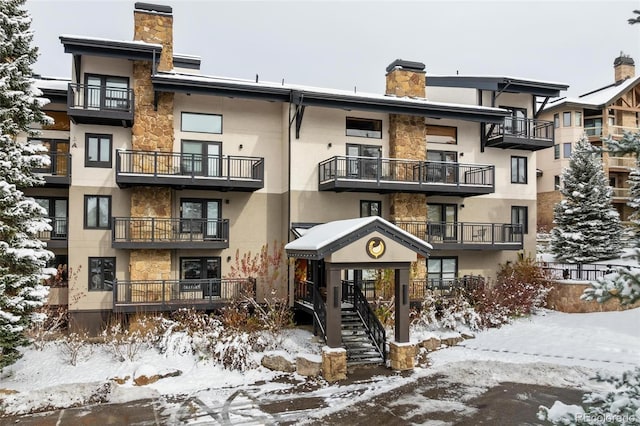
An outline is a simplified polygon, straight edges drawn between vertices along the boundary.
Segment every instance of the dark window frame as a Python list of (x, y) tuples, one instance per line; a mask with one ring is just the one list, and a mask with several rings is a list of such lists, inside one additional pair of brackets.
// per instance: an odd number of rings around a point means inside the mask
[[(511, 206), (511, 224), (522, 224), (523, 234), (528, 234), (528, 223), (529, 217), (528, 206)], [(520, 222), (514, 222), (514, 212), (519, 212), (515, 215), (520, 219), (524, 219)]]
[[(347, 116), (345, 119), (345, 135), (351, 137), (360, 137), (374, 139), (382, 139), (382, 132), (383, 128), (381, 119), (375, 119), (359, 117), (353, 117)], [(353, 122), (368, 122), (373, 124), (373, 130), (371, 130), (360, 128), (350, 127), (350, 120)], [(374, 129), (379, 126), (379, 131)]]
[[(572, 111), (565, 111), (564, 113), (563, 111), (562, 122), (562, 126), (565, 127), (571, 127), (572, 125)], [(568, 118), (568, 125), (567, 122), (567, 116)]]
[[(50, 225), (52, 228), (50, 236), (54, 239), (67, 238), (68, 234), (69, 203), (68, 197), (42, 196), (33, 196), (33, 200), (46, 200), (49, 205), (47, 209), (47, 217), (52, 219)], [(66, 206), (65, 211), (63, 216), (57, 216), (56, 201), (66, 201)], [(57, 220), (62, 218), (64, 217), (65, 221), (61, 223)]]
[[(84, 194), (84, 212), (83, 217), (84, 229), (95, 229), (104, 230), (111, 229), (112, 213), (111, 211), (112, 207), (112, 196), (110, 195)], [(100, 217), (99, 200), (102, 199), (108, 199), (108, 209), (107, 226), (100, 226)], [(96, 226), (90, 226), (88, 222), (89, 217), (88, 214), (88, 200), (91, 198), (96, 198)]]
[[(223, 157), (223, 145), (222, 141), (209, 141), (194, 139), (181, 139), (180, 142), (181, 166), (183, 174), (192, 174), (200, 176), (217, 177), (222, 176), (223, 165), (222, 161)], [(199, 170), (192, 170), (192, 165), (196, 166), (195, 159), (191, 153), (185, 153), (184, 146), (185, 143), (199, 143), (201, 146), (201, 150), (200, 154)], [(214, 174), (211, 170), (209, 166), (214, 165), (209, 162), (209, 156), (205, 149), (208, 145), (214, 145), (218, 146), (217, 170)]]
[[(208, 113), (202, 112), (198, 112), (182, 111), (180, 117), (180, 132), (192, 133), (213, 134), (223, 134), (224, 130), (223, 129), (223, 115), (221, 114)], [(207, 116), (216, 117), (220, 117), (220, 131), (218, 132), (197, 131), (193, 130), (186, 130), (183, 125), (184, 121), (184, 114), (195, 115)]]
[(556, 191), (560, 189), (561, 182), (560, 175), (554, 175), (554, 191)]
[[(113, 154), (113, 134), (85, 133), (85, 162), (84, 166), (88, 168), (112, 168)], [(91, 138), (98, 138), (98, 155), (100, 155), (101, 149), (101, 140), (107, 140), (109, 145), (109, 157), (107, 161), (93, 161), (89, 159), (89, 144)]]
[[(129, 77), (123, 76), (103, 74), (85, 73), (84, 76), (85, 91), (84, 107), (99, 107), (100, 109), (129, 110), (131, 109), (128, 92), (131, 87), (131, 82)], [(124, 81), (126, 81), (126, 97), (124, 98), (107, 96), (107, 84), (109, 79)], [(88, 104), (91, 99), (89, 81), (90, 78), (96, 78), (100, 79), (100, 88), (99, 105)], [(108, 102), (113, 100), (118, 101), (126, 101), (126, 108), (118, 107), (108, 106)]]
[(554, 127), (556, 129), (560, 128), (560, 118), (559, 113), (555, 113), (553, 117)]
[(554, 144), (554, 159), (560, 159), (560, 144)]
[[(382, 217), (382, 201), (376, 200), (360, 200), (360, 217), (363, 217), (378, 216)], [(378, 209), (378, 214), (376, 215), (371, 214), (372, 208), (371, 210), (371, 206), (375, 204), (376, 204)], [(365, 216), (363, 216), (363, 208), (366, 206), (367, 212), (369, 213)]]
[(455, 267), (454, 278), (457, 278), (459, 275), (459, 256), (430, 256), (427, 260), (427, 279), (430, 280), (430, 275), (434, 274), (434, 272), (429, 272), (428, 267), (429, 261), (439, 261), (440, 265), (439, 279), (443, 281), (443, 269), (442, 264), (443, 266), (443, 260), (455, 260)]
[[(527, 157), (517, 156), (511, 156), (510, 164), (511, 176), (511, 183), (518, 184), (528, 184), (528, 161)], [(524, 167), (524, 176), (522, 180), (520, 177), (520, 173)], [(516, 160), (515, 167), (515, 171), (514, 168), (514, 160)]]
[[(220, 256), (179, 256), (179, 269), (180, 283), (179, 288), (180, 292), (188, 292), (201, 291), (204, 297), (212, 296), (219, 297), (221, 293), (221, 281), (222, 259)], [(195, 261), (200, 263), (200, 272), (204, 271), (208, 271), (207, 264), (209, 260), (214, 260), (217, 264), (217, 272), (215, 277), (201, 277), (197, 278), (183, 276), (187, 274), (184, 270), (184, 261)], [(215, 280), (212, 282), (197, 281), (200, 280)]]
[[(113, 291), (113, 281), (116, 275), (116, 257), (88, 257), (88, 291), (92, 292), (103, 291)], [(105, 268), (105, 261), (112, 261), (112, 266), (111, 271)], [(103, 260), (98, 266), (91, 265), (93, 260)], [(112, 272), (111, 280), (107, 279), (104, 272)], [(95, 271), (98, 267), (100, 271)], [(107, 284), (110, 280), (112, 284)]]
[[(183, 203), (200, 203), (202, 208), (201, 210), (202, 216), (200, 219), (205, 220), (215, 219), (218, 220), (216, 230), (219, 235), (220, 229), (219, 229), (222, 217), (222, 199), (196, 198), (180, 198), (179, 203), (180, 215), (180, 219), (188, 219), (183, 216), (184, 212)], [(180, 233), (194, 233), (199, 234), (204, 232), (205, 228), (203, 228), (203, 222), (194, 227), (192, 225), (186, 226), (185, 222), (181, 220), (180, 223)], [(218, 206), (218, 218), (209, 218), (207, 215), (207, 202), (217, 202)]]

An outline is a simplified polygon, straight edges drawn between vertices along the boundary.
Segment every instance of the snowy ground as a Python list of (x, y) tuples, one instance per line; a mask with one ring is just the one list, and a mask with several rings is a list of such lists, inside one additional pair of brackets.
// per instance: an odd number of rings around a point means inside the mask
[[(431, 367), (415, 369), (411, 374), (386, 373), (362, 380), (345, 383), (329, 384), (320, 379), (310, 379), (294, 374), (275, 373), (262, 367), (242, 373), (229, 371), (190, 355), (162, 355), (153, 349), (144, 350), (135, 361), (118, 362), (105, 347), (96, 345), (91, 354), (81, 359), (76, 367), (63, 362), (59, 344), (51, 342), (41, 351), (27, 349), (23, 358), (3, 372), (0, 383), (0, 406), (8, 413), (18, 414), (49, 408), (82, 405), (100, 396), (108, 402), (122, 402), (145, 398), (159, 398), (165, 405), (165, 415), (180, 416), (186, 400), (195, 401), (205, 412), (210, 407), (222, 407), (224, 402), (236, 399), (265, 402), (279, 405), (298, 397), (311, 398), (321, 401), (312, 412), (288, 412), (288, 419), (318, 419), (426, 377), (437, 375), (452, 383), (466, 384), (465, 395), (452, 410), (462, 410), (466, 400), (501, 382), (511, 382), (593, 390), (602, 385), (588, 380), (597, 371), (621, 372), (640, 365), (640, 308), (621, 312), (572, 314), (549, 311), (516, 321), (510, 325), (477, 333), (474, 339), (465, 340), (459, 346), (439, 350), (430, 354)], [(307, 331), (297, 329), (289, 332), (283, 348), (291, 354), (320, 352), (320, 346)], [(177, 369), (183, 373), (177, 377), (168, 377), (147, 386), (134, 386), (130, 378), (137, 371), (160, 372)], [(420, 410), (442, 409), (444, 402), (432, 400), (425, 407), (422, 403)], [(113, 377), (129, 378), (124, 384), (105, 388)], [(3, 394), (2, 389), (15, 390), (19, 393)], [(422, 336), (412, 335), (417, 340)]]

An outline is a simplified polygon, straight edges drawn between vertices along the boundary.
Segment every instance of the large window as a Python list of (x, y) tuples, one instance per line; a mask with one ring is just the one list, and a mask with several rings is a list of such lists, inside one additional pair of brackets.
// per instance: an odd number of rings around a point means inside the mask
[(65, 239), (67, 236), (67, 224), (68, 204), (68, 200), (64, 198), (35, 198), (35, 200), (46, 212), (46, 216), (50, 218), (52, 230), (49, 235), (51, 239)]
[(127, 111), (131, 109), (129, 98), (129, 80), (125, 77), (119, 77), (99, 75), (86, 75), (86, 97), (85, 99), (86, 107), (90, 109), (102, 109), (123, 110)]
[(85, 195), (84, 200), (84, 225), (85, 229), (110, 229), (111, 215), (111, 196)]
[(85, 141), (85, 167), (95, 167), (112, 168), (112, 135), (104, 134), (86, 134)]
[(457, 144), (457, 128), (455, 127), (432, 125), (426, 125), (426, 140), (427, 144), (431, 143), (450, 144)]
[(563, 112), (563, 127), (570, 127), (571, 125), (571, 114), (573, 114), (569, 111), (567, 112)]
[(222, 168), (222, 146), (220, 142), (195, 141), (189, 140), (182, 140), (181, 165), (183, 174), (191, 174), (203, 176), (220, 176)]
[[(220, 296), (221, 261), (220, 257), (184, 257), (180, 259), (180, 275), (181, 279), (180, 288), (182, 292), (202, 291), (204, 296)], [(190, 282), (188, 280), (195, 280)]]
[(570, 143), (563, 143), (563, 157), (565, 158), (569, 158), (571, 157), (572, 149), (572, 144)]
[(182, 112), (181, 117), (181, 131), (186, 132), (194, 132), (203, 133), (222, 134), (222, 115), (212, 114), (198, 113)]
[(382, 138), (382, 121), (375, 119), (358, 118), (352, 117), (346, 117), (346, 135), (359, 137), (374, 138), (378, 139)]
[(68, 175), (70, 170), (69, 157), (69, 149), (70, 145), (68, 140), (48, 139), (43, 139), (40, 138), (36, 139), (30, 139), (31, 143), (45, 147), (48, 155), (50, 156), (50, 165), (43, 168), (34, 169), (35, 172), (56, 175), (62, 175), (60, 176)]
[(428, 233), (431, 238), (440, 238), (446, 240), (453, 240), (457, 239), (457, 213), (458, 209), (456, 204), (442, 204), (430, 203), (427, 205)]
[(584, 117), (584, 129), (587, 136), (598, 136), (602, 135), (602, 127), (603, 123), (601, 117), (593, 118), (588, 118)]
[(380, 156), (381, 148), (380, 146), (371, 145), (347, 144), (346, 149), (346, 153), (348, 157), (356, 157), (347, 159), (347, 172), (348, 176), (353, 178), (376, 179), (378, 171), (378, 162), (377, 158)]
[(555, 144), (554, 147), (554, 159), (560, 159), (560, 146), (559, 144)]
[(557, 113), (555, 114), (554, 115), (554, 128), (559, 128), (560, 126), (560, 121), (559, 114)]
[(440, 284), (448, 285), (457, 277), (458, 269), (458, 259), (455, 257), (430, 257), (427, 261), (427, 276), (430, 284), (436, 286)]
[(115, 278), (116, 257), (88, 257), (89, 269), (89, 291), (113, 291), (113, 282)]
[(523, 233), (528, 233), (528, 207), (524, 206), (511, 206), (511, 224), (518, 224), (522, 225)]
[(526, 184), (527, 182), (527, 158), (523, 157), (511, 156), (511, 183)]
[(381, 216), (381, 201), (360, 200), (360, 217)]
[(181, 232), (190, 233), (204, 234), (204, 238), (217, 238), (222, 234), (221, 229), (221, 200), (193, 199), (182, 199), (180, 208), (181, 212)]

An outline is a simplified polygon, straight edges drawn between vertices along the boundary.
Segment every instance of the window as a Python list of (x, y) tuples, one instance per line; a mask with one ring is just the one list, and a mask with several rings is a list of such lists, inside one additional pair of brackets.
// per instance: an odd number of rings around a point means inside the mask
[(431, 257), (427, 259), (427, 276), (430, 286), (450, 285), (455, 278), (456, 278), (458, 273), (457, 264), (457, 257)]
[(571, 112), (563, 112), (563, 127), (570, 127), (571, 125)]
[(582, 112), (576, 111), (575, 114), (575, 126), (578, 127), (582, 126)]
[(346, 135), (351, 136), (382, 139), (382, 120), (349, 117), (348, 117), (346, 119)]
[(459, 168), (457, 164), (457, 152), (453, 151), (449, 151), (427, 150), (427, 158), (428, 162), (426, 168), (426, 179), (428, 182), (439, 183), (458, 183), (458, 178)]
[(63, 198), (35, 198), (35, 200), (46, 212), (46, 217), (50, 217), (52, 230), (48, 232), (42, 232), (38, 234), (41, 237), (48, 239), (67, 239), (67, 222), (68, 200)]
[(85, 104), (88, 109), (105, 109), (129, 111), (131, 109), (129, 91), (129, 80), (125, 77), (120, 77), (97, 75), (86, 75), (86, 83)]
[(181, 232), (186, 233), (191, 233), (204, 234), (204, 238), (215, 239), (222, 236), (221, 223), (221, 200), (191, 199), (182, 199), (180, 208), (181, 212)]
[(381, 216), (381, 202), (377, 201), (361, 200), (360, 203), (360, 217)]
[(86, 134), (85, 139), (85, 167), (95, 167), (112, 168), (112, 135), (102, 134), (104, 135), (96, 134)]
[(571, 157), (572, 149), (572, 144), (570, 143), (564, 143), (563, 146), (563, 157), (565, 158), (569, 158)]
[(560, 188), (560, 177), (559, 175), (555, 175), (554, 178), (554, 190), (559, 190)]
[(376, 179), (378, 172), (378, 162), (377, 158), (380, 156), (381, 150), (380, 146), (371, 145), (347, 144), (346, 147), (346, 153), (348, 157), (354, 157), (347, 160), (347, 173), (350, 178)]
[(222, 146), (220, 142), (213, 142), (182, 140), (181, 164), (182, 174), (216, 177), (221, 176), (222, 164)]
[(506, 106), (499, 106), (502, 108), (509, 110), (511, 114), (511, 117), (506, 117), (504, 123), (504, 130), (505, 134), (520, 135), (524, 135), (528, 132), (526, 120), (527, 114), (527, 110), (523, 108), (512, 107)]
[(602, 117), (596, 118), (584, 118), (584, 129), (587, 136), (602, 136)]
[(222, 116), (215, 114), (181, 112), (181, 131), (186, 132), (211, 133), (214, 134), (222, 134)]
[(526, 184), (527, 182), (527, 157), (519, 157), (511, 156), (511, 183)]
[(111, 196), (85, 195), (84, 200), (84, 229), (110, 229), (111, 215)]
[(457, 128), (453, 127), (432, 125), (426, 125), (426, 140), (427, 144), (431, 143), (450, 144), (457, 144)]
[[(205, 297), (210, 296), (219, 297), (221, 293), (220, 279), (221, 277), (221, 257), (185, 257), (180, 259), (180, 292), (202, 292)], [(190, 282), (187, 280), (194, 280)]]
[(115, 279), (115, 273), (116, 257), (89, 257), (89, 287), (89, 291), (113, 291), (113, 282)]
[(428, 222), (427, 229), (427, 233), (432, 241), (441, 240), (457, 240), (457, 204), (443, 204), (429, 203), (427, 206), (427, 218)]
[(30, 139), (30, 142), (36, 145), (40, 145), (45, 147), (48, 155), (50, 156), (50, 165), (43, 168), (34, 169), (35, 172), (49, 174), (53, 175), (68, 176), (70, 171), (69, 154), (69, 149), (70, 145), (68, 140), (46, 139)]
[(560, 127), (560, 123), (559, 114), (557, 113), (555, 114), (554, 115), (554, 128), (558, 128)]
[(527, 235), (528, 231), (528, 208), (525, 206), (511, 206), (511, 224), (518, 224), (522, 225), (522, 232)]
[(554, 147), (554, 159), (560, 159), (560, 146), (559, 144), (555, 144)]

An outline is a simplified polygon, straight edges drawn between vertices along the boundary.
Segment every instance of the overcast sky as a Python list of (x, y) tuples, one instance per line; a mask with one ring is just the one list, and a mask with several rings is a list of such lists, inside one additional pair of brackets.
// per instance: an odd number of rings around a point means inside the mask
[[(640, 67), (640, 24), (629, 25), (626, 20), (636, 15), (632, 11), (640, 8), (640, 0), (628, 1), (462, 1), (270, 1), (145, 1), (172, 6), (174, 19), (174, 52), (201, 56), (203, 74), (252, 79), (258, 74), (261, 80), (293, 83), (383, 94), (385, 67), (396, 58), (424, 62), (428, 73), (440, 74), (503, 75), (566, 83), (570, 85), (568, 95), (576, 95), (613, 82), (613, 61), (622, 51), (632, 57)], [(134, 1), (99, 1), (27, 0), (26, 5), (33, 19), (32, 27), (41, 56), (33, 71), (43, 75), (70, 77), (71, 56), (64, 53), (58, 35), (65, 34), (132, 40)]]

